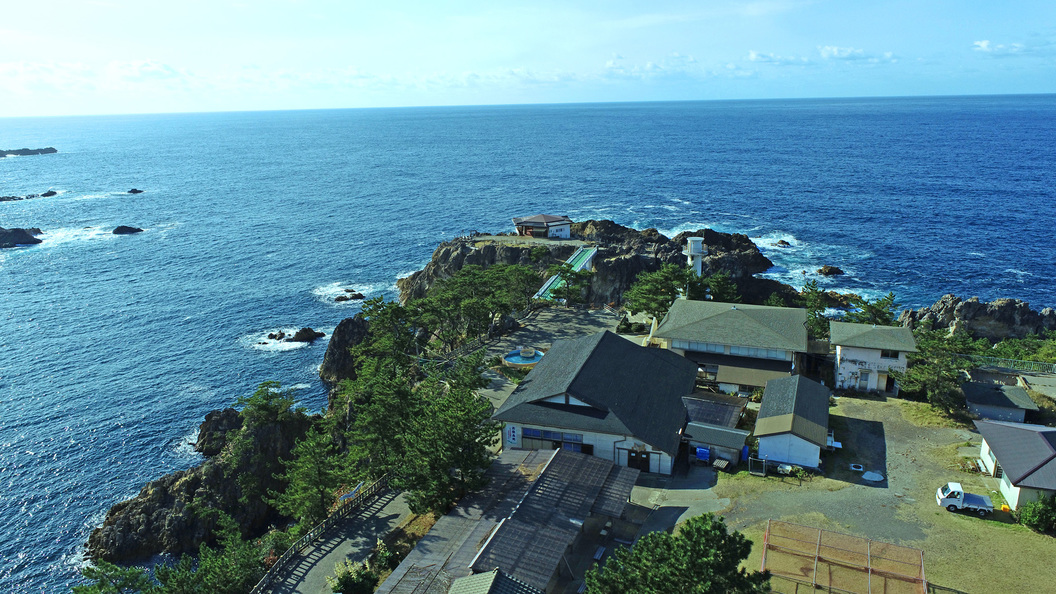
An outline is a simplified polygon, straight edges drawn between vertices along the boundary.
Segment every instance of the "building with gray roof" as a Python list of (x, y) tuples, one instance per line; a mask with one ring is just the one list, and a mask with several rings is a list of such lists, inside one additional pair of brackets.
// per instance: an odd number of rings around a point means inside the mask
[(716, 383), (723, 392), (750, 392), (755, 388), (764, 386), (768, 380), (787, 377), (797, 371), (801, 358), (809, 349), (805, 309), (677, 299), (652, 335), (664, 347), (693, 360), (698, 366), (704, 378)]
[(993, 476), (1000, 479), (1000, 491), (1014, 511), (1021, 505), (1056, 492), (1056, 428), (1031, 424), (1001, 421), (979, 420), (974, 423), (983, 438), (980, 455), (984, 468)]
[(692, 362), (670, 351), (639, 346), (611, 332), (606, 331), (577, 339), (557, 341), (492, 417), (506, 424), (504, 432), (505, 447), (527, 449), (561, 448), (589, 454), (648, 472), (670, 473), (681, 443), (681, 433), (686, 423), (686, 409), (681, 398), (693, 392), (698, 368)]
[(539, 214), (526, 217), (514, 217), (512, 220), (516, 228), (518, 235), (531, 237), (558, 238), (566, 239), (570, 238), (570, 228), (573, 221), (568, 216), (560, 215)]
[(836, 347), (835, 373), (835, 388), (868, 392), (897, 393), (898, 388), (890, 372), (905, 372), (907, 368), (907, 353), (917, 352), (915, 339), (910, 328), (830, 321), (830, 343)]
[(750, 432), (746, 430), (737, 428), (747, 401), (739, 397), (710, 393), (698, 392), (689, 397), (684, 397), (683, 401), (687, 408), (688, 420), (683, 436), (690, 446), (690, 455), (701, 461), (724, 460), (735, 464), (741, 461), (741, 453)]
[(759, 457), (772, 463), (784, 463), (817, 469), (820, 465), (820, 450), (827, 445), (830, 391), (824, 386), (802, 376), (797, 376), (768, 381), (764, 392), (754, 432), (759, 444)]
[(504, 450), (489, 472), (490, 482), (484, 491), (467, 497), (453, 511), (442, 517), (378, 589), (379, 594), (443, 594), (451, 591), (460, 594), (535, 594), (558, 591), (583, 578), (582, 572), (574, 575), (569, 568), (580, 565), (569, 560), (584, 548), (583, 542), (599, 539), (606, 525), (622, 517), (639, 472), (592, 456), (561, 450)]
[(961, 385), (969, 411), (983, 419), (1017, 422), (1022, 423), (1026, 418), (1028, 411), (1038, 412), (1039, 408), (1030, 397), (1024, 388), (1012, 385), (1005, 385), (989, 382), (966, 382)]

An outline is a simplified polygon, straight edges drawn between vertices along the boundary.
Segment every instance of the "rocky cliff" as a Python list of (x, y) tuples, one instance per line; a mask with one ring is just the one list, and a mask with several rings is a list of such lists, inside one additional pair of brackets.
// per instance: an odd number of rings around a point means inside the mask
[(353, 359), (349, 350), (353, 346), (360, 344), (367, 336), (369, 324), (362, 314), (358, 313), (353, 317), (342, 320), (335, 329), (330, 338), (319, 372), (320, 377), (323, 381), (332, 386), (345, 379), (353, 379), (357, 375)]
[[(704, 258), (704, 273), (726, 272), (737, 283), (745, 302), (762, 302), (774, 291), (790, 297), (796, 293), (792, 288), (777, 282), (752, 276), (768, 269), (773, 265), (746, 235), (722, 233), (708, 229), (682, 233), (670, 239), (653, 228), (641, 231), (619, 225), (609, 220), (592, 220), (573, 224), (572, 229), (573, 238), (598, 246), (588, 301), (593, 304), (620, 303), (623, 295), (640, 273), (658, 270), (665, 263), (685, 264), (686, 258), (682, 253), (688, 237), (703, 237), (709, 255)], [(436, 249), (431, 260), (424, 269), (398, 281), (402, 302), (422, 297), (435, 282), (450, 277), (465, 265), (519, 264), (535, 268), (542, 273), (552, 264), (564, 261), (577, 249), (578, 245), (558, 240), (527, 243), (514, 236), (477, 236), (444, 242)], [(546, 249), (545, 257), (539, 256), (539, 247)]]
[[(220, 509), (229, 515), (251, 536), (262, 534), (278, 517), (277, 513), (258, 496), (247, 493), (246, 489), (260, 493), (283, 488), (273, 474), (282, 471), (281, 461), (289, 458), (293, 445), (307, 430), (312, 420), (302, 414), (294, 414), (280, 422), (270, 422), (242, 429), (243, 418), (233, 408), (209, 413), (201, 427), (197, 447), (203, 454), (211, 456), (199, 466), (167, 475), (144, 486), (138, 496), (111, 507), (102, 526), (92, 532), (88, 541), (88, 552), (92, 558), (116, 562), (136, 561), (161, 553), (196, 553), (200, 544), (211, 540), (216, 521), (215, 515), (201, 512)], [(247, 440), (245, 448), (236, 450), (231, 443), (231, 435), (239, 435)]]
[(910, 328), (921, 327), (937, 329), (947, 328), (953, 331), (963, 330), (973, 337), (997, 341), (1006, 338), (1018, 338), (1047, 331), (1056, 330), (1056, 311), (1048, 307), (1039, 312), (1032, 309), (1028, 303), (1014, 299), (999, 299), (989, 302), (982, 302), (976, 296), (966, 300), (951, 294), (946, 294), (933, 305), (916, 310), (904, 310), (899, 318), (899, 323)]

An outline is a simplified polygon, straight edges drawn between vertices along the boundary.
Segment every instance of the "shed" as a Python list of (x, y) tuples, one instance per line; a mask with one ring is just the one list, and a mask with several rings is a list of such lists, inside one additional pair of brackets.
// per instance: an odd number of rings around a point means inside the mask
[(820, 465), (820, 450), (827, 444), (828, 430), (828, 412), (830, 392), (826, 387), (802, 376), (795, 376), (769, 381), (765, 388), (754, 432), (759, 441), (759, 457), (773, 463), (785, 463), (817, 469)]
[(743, 398), (699, 392), (683, 399), (687, 410), (688, 420), (683, 436), (690, 446), (690, 458), (703, 459), (705, 449), (707, 453), (707, 461), (722, 459), (735, 463), (740, 461), (743, 447), (750, 432), (736, 427), (743, 413), (745, 402)]
[(1019, 505), (1056, 492), (1056, 428), (1024, 423), (982, 420), (974, 422), (983, 439), (980, 454), (984, 466), (991, 475), (1000, 480), (999, 489), (1012, 509), (1017, 509)]
[(983, 419), (987, 419), (1022, 423), (1025, 419), (1028, 411), (1036, 412), (1040, 409), (1031, 399), (1024, 388), (1018, 386), (984, 382), (967, 382), (961, 385), (969, 411)]

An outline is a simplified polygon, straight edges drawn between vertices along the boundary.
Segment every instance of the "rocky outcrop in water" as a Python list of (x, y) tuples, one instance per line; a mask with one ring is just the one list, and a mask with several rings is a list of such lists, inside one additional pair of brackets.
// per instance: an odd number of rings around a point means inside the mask
[(312, 342), (318, 338), (324, 337), (325, 333), (317, 331), (309, 327), (304, 327), (299, 330), (291, 337), (286, 340), (290, 342), (301, 342), (308, 343)]
[(143, 190), (135, 189), (137, 188), (132, 188), (126, 193), (131, 194), (140, 194), (144, 192)]
[(999, 299), (989, 302), (982, 302), (976, 296), (966, 300), (951, 294), (946, 294), (933, 305), (916, 310), (904, 310), (898, 319), (900, 324), (911, 328), (920, 327), (936, 329), (948, 328), (951, 332), (963, 330), (975, 338), (985, 338), (995, 341), (1007, 338), (1019, 338), (1056, 329), (1056, 311), (1049, 307), (1035, 312), (1028, 303), (1014, 299)]
[(112, 233), (116, 235), (126, 235), (138, 233), (145, 231), (140, 228), (122, 225), (114, 229)]
[(362, 314), (357, 314), (353, 317), (347, 318), (339, 323), (332, 334), (319, 371), (320, 378), (332, 386), (345, 379), (353, 379), (356, 375), (355, 365), (349, 349), (354, 346), (360, 344), (367, 336), (369, 324)]
[[(132, 499), (116, 504), (109, 510), (103, 525), (92, 532), (88, 541), (88, 552), (92, 558), (116, 562), (132, 562), (163, 553), (176, 554), (197, 552), (201, 543), (211, 540), (216, 521), (215, 515), (200, 511), (222, 510), (233, 518), (249, 537), (260, 535), (273, 523), (281, 519), (275, 510), (261, 500), (260, 494), (284, 488), (274, 475), (284, 470), (281, 461), (289, 458), (294, 443), (304, 435), (311, 423), (308, 417), (299, 413), (290, 413), (277, 420), (262, 421), (244, 428), (236, 427), (229, 411), (210, 413), (200, 432), (208, 443), (205, 449), (220, 452), (195, 468), (170, 474), (149, 483)], [(235, 450), (229, 442), (234, 434), (246, 440), (247, 448)], [(246, 420), (240, 417), (238, 425)]]
[(824, 265), (816, 271), (817, 273), (825, 276), (834, 276), (841, 275), (845, 274), (843, 270), (838, 267), (830, 265)]
[(34, 149), (27, 148), (0, 150), (0, 159), (9, 156), (26, 156), (46, 154), (53, 154), (58, 152), (56, 148), (50, 147)]
[(30, 245), (42, 243), (42, 240), (34, 236), (42, 234), (40, 228), (16, 228), (8, 229), (0, 228), (0, 249), (5, 248), (12, 248), (21, 245)]
[[(726, 272), (736, 282), (744, 300), (753, 303), (760, 303), (775, 291), (789, 298), (797, 295), (792, 288), (772, 280), (753, 278), (755, 274), (765, 271), (773, 265), (746, 235), (721, 233), (708, 229), (681, 233), (670, 239), (654, 229), (640, 231), (620, 225), (608, 220), (592, 220), (573, 224), (571, 229), (573, 237), (598, 246), (588, 301), (596, 305), (621, 302), (623, 294), (640, 273), (658, 270), (665, 263), (685, 264), (686, 258), (682, 253), (688, 237), (703, 237), (709, 253), (704, 259), (704, 273)], [(441, 243), (424, 269), (398, 281), (402, 302), (422, 297), (436, 281), (448, 278), (464, 266), (473, 264), (485, 267), (497, 264), (519, 264), (535, 268), (543, 276), (550, 265), (566, 260), (577, 248), (576, 244), (559, 241), (526, 243), (515, 237), (468, 237)]]

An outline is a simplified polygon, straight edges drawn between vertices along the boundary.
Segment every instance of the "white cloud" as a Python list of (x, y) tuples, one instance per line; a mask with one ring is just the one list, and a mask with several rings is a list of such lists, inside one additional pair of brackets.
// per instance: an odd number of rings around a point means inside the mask
[(782, 56), (772, 53), (760, 53), (750, 49), (747, 59), (752, 62), (780, 65), (802, 65), (809, 64), (810, 60), (806, 57)]
[(855, 62), (863, 62), (872, 64), (885, 63), (894, 63), (898, 61), (897, 57), (891, 52), (884, 52), (880, 54), (876, 54), (868, 53), (864, 50), (852, 47), (828, 46), (818, 46), (819, 53), (824, 60)]
[(982, 40), (973, 42), (973, 50), (993, 56), (1008, 56), (1029, 53), (1034, 49), (1020, 43), (1002, 44), (992, 44), (990, 40)]

